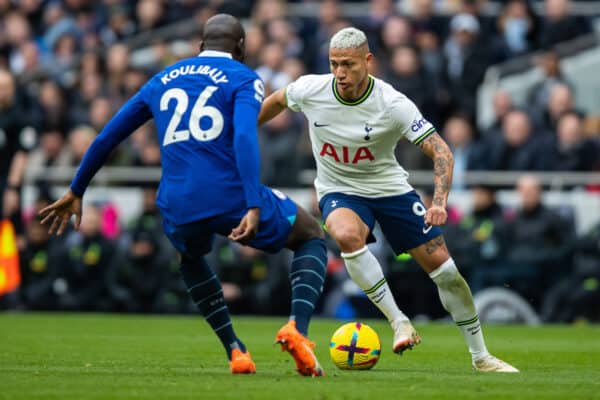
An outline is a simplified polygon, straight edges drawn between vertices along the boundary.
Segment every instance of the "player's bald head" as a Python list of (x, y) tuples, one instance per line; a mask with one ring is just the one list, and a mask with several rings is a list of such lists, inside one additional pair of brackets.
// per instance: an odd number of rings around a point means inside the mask
[(241, 60), (243, 57), (245, 32), (239, 20), (231, 15), (227, 14), (217, 14), (207, 20), (203, 26), (201, 32), (201, 50), (214, 50), (223, 51), (231, 53), (236, 59)]
[(362, 53), (369, 53), (369, 48), (367, 38), (365, 32), (353, 27), (348, 27), (342, 29), (335, 34), (333, 36), (330, 41), (330, 50), (337, 49), (335, 50), (355, 49)]

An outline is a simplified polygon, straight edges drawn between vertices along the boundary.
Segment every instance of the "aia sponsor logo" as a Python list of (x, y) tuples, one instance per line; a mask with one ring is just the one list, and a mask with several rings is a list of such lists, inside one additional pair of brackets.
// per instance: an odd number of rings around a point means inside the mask
[(324, 143), (320, 153), (321, 157), (330, 157), (339, 163), (348, 163), (357, 164), (359, 161), (364, 160), (374, 161), (376, 159), (371, 152), (368, 147), (358, 147), (356, 150), (347, 148), (346, 145), (336, 149), (332, 144), (328, 143)]
[(413, 122), (411, 126), (411, 131), (414, 132), (418, 132), (421, 128), (430, 123), (425, 118), (421, 117), (420, 119)]

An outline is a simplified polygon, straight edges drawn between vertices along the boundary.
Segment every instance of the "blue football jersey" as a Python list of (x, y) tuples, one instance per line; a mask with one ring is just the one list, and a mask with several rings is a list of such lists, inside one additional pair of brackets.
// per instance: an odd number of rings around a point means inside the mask
[(82, 195), (89, 182), (114, 147), (147, 120), (154, 117), (161, 151), (162, 173), (157, 203), (164, 216), (174, 223), (181, 224), (242, 209), (261, 206), (261, 197), (265, 188), (260, 184), (259, 177), (260, 172), (257, 131), (257, 118), (264, 95), (263, 83), (254, 71), (238, 61), (233, 60), (229, 54), (215, 51), (204, 51), (199, 56), (183, 60), (161, 71), (146, 83), (119, 111), (106, 126), (89, 149), (71, 186), (75, 194)]

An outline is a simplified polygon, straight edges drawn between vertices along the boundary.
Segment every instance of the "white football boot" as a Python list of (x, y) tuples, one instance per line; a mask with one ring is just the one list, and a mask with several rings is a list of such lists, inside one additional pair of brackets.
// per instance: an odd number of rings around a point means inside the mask
[(393, 343), (393, 349), (394, 353), (401, 354), (407, 349), (411, 349), (415, 346), (421, 342), (421, 339), (416, 331), (412, 325), (410, 321), (404, 320), (396, 320), (391, 323), (392, 328), (394, 332)]
[(473, 361), (473, 367), (476, 371), (487, 372), (495, 372), (518, 373), (519, 370), (504, 361), (501, 360), (492, 355), (488, 354), (480, 359)]

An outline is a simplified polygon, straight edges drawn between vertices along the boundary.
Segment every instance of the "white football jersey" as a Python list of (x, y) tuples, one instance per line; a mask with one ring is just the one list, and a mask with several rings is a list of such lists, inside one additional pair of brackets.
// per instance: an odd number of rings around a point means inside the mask
[(333, 74), (323, 75), (305, 75), (287, 86), (286, 91), (287, 105), (291, 110), (303, 112), (308, 120), (313, 153), (317, 167), (315, 186), (319, 200), (325, 194), (336, 192), (372, 198), (404, 194), (412, 190), (408, 182), (408, 174), (398, 163), (393, 152), (400, 138), (405, 137), (414, 144), (419, 144), (427, 137), (435, 132), (435, 128), (423, 117), (414, 103), (387, 83), (370, 75), (368, 89), (361, 98), (353, 102), (346, 101), (339, 96)]

